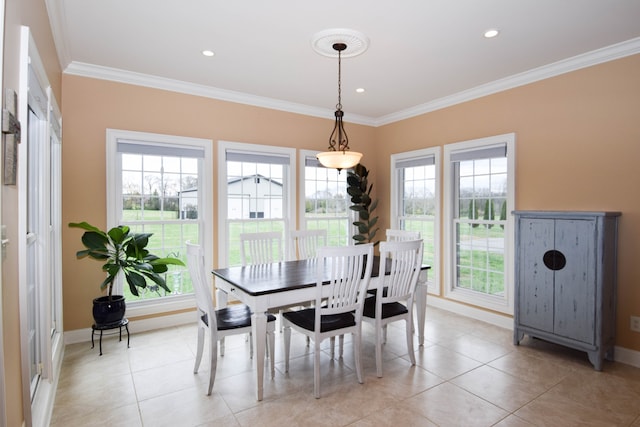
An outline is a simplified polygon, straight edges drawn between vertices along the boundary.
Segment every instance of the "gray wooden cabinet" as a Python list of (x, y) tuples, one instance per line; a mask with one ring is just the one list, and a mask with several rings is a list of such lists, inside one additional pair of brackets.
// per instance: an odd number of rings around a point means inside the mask
[(613, 360), (616, 314), (616, 276), (617, 222), (620, 212), (566, 212), (514, 211), (516, 227), (514, 344), (518, 344), (525, 334), (587, 352), (590, 360), (596, 370), (602, 370), (603, 359)]

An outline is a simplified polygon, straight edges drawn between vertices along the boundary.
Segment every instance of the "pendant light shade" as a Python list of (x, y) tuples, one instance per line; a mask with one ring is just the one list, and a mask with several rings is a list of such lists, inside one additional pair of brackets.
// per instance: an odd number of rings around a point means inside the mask
[(341, 54), (348, 46), (344, 43), (334, 43), (332, 47), (338, 54), (338, 102), (336, 106), (334, 127), (329, 139), (329, 144), (328, 151), (317, 154), (317, 158), (322, 165), (328, 168), (343, 169), (351, 168), (358, 164), (362, 157), (362, 153), (351, 151), (348, 145), (348, 137), (343, 125), (343, 120), (344, 112), (342, 111), (341, 96)]

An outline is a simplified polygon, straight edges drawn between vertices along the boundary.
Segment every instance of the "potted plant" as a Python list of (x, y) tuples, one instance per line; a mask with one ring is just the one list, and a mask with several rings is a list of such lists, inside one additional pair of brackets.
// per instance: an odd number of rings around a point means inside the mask
[(105, 325), (118, 323), (123, 319), (125, 310), (124, 296), (118, 295), (113, 295), (113, 287), (116, 279), (123, 273), (131, 293), (136, 296), (140, 295), (138, 289), (145, 289), (148, 281), (170, 293), (162, 273), (168, 272), (168, 265), (177, 265), (184, 266), (183, 261), (171, 257), (161, 258), (150, 253), (146, 248), (152, 233), (131, 233), (129, 227), (121, 225), (112, 228), (106, 232), (86, 222), (69, 223), (69, 227), (83, 229), (82, 242), (86, 249), (77, 252), (76, 257), (81, 258), (89, 257), (99, 261), (103, 261), (102, 270), (108, 274), (100, 286), (101, 290), (107, 289), (107, 295), (94, 299), (93, 314), (96, 325)]
[(376, 225), (378, 220), (378, 216), (373, 216), (373, 211), (377, 208), (378, 200), (372, 200), (371, 195), (373, 184), (368, 184), (368, 176), (369, 172), (365, 166), (361, 164), (357, 164), (353, 169), (348, 171), (347, 182), (347, 192), (351, 197), (352, 204), (350, 208), (358, 213), (358, 219), (352, 224), (358, 228), (358, 233), (352, 237), (357, 244), (374, 243), (374, 247), (380, 242), (374, 240), (376, 234), (379, 229)]

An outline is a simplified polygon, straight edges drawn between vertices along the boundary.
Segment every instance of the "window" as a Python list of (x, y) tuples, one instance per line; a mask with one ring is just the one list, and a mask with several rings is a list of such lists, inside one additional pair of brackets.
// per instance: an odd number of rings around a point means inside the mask
[(241, 233), (256, 232), (280, 231), (284, 240), (283, 251), (287, 253), (288, 230), (294, 216), (293, 203), (295, 192), (295, 150), (290, 148), (256, 145), (221, 141), (218, 148), (219, 216), (219, 265), (225, 266), (241, 265), (239, 237)]
[(392, 172), (391, 181), (391, 227), (404, 230), (419, 231), (424, 242), (423, 263), (428, 264), (431, 268), (428, 273), (428, 286), (429, 292), (439, 294), (439, 214), (440, 210), (439, 181), (439, 167), (440, 147), (391, 155), (391, 168)]
[[(159, 256), (174, 256), (186, 263), (186, 240), (201, 244), (207, 254), (211, 255), (212, 230), (205, 228), (206, 218), (211, 218), (211, 179), (206, 167), (211, 158), (211, 141), (181, 137), (113, 130), (107, 130), (108, 158), (108, 227), (127, 225), (136, 233), (153, 233), (148, 247), (149, 251)], [(132, 309), (138, 308), (138, 314), (168, 311), (193, 305), (193, 289), (186, 267), (170, 266), (165, 277), (170, 293), (150, 283), (137, 297), (132, 295), (127, 284), (121, 282), (117, 284), (116, 292), (124, 294), (127, 299), (129, 316)]]
[(326, 168), (320, 164), (316, 158), (317, 152), (301, 151), (301, 158), (303, 165), (301, 177), (304, 186), (301, 190), (300, 229), (327, 229), (327, 245), (336, 246), (342, 246), (351, 244), (353, 231), (351, 224), (352, 220), (352, 212), (349, 208), (350, 198), (347, 192), (347, 171), (339, 172), (335, 169)]
[(476, 305), (508, 313), (512, 313), (513, 255), (513, 229), (511, 217), (508, 213), (513, 209), (514, 193), (514, 134), (509, 134), (445, 146), (445, 163), (447, 230), (445, 241), (447, 250), (445, 286), (447, 296)]

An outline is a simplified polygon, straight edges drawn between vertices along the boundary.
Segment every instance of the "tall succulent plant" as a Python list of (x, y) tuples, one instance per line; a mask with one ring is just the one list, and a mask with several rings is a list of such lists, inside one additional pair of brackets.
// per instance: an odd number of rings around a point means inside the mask
[(351, 204), (350, 209), (358, 213), (358, 219), (352, 224), (358, 228), (358, 233), (352, 237), (357, 244), (375, 243), (376, 246), (380, 241), (374, 241), (375, 235), (379, 229), (376, 225), (378, 220), (377, 216), (372, 215), (377, 206), (378, 200), (372, 200), (371, 195), (373, 184), (369, 184), (367, 179), (369, 172), (363, 164), (357, 164), (353, 169), (348, 171), (347, 180), (347, 191), (351, 198), (352, 206)]

